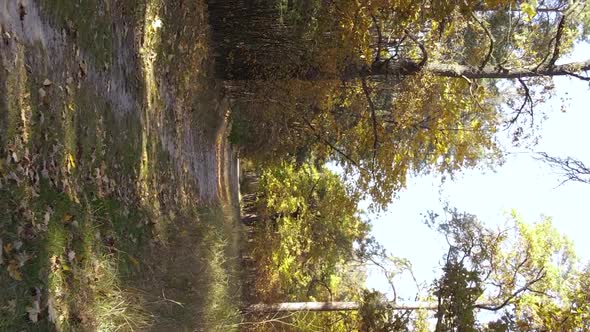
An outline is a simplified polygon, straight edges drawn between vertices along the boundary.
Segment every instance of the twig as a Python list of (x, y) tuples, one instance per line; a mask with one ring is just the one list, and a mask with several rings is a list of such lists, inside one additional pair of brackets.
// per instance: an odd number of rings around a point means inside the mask
[(525, 97), (523, 102), (522, 104), (516, 113), (516, 115), (510, 120), (508, 124), (508, 128), (510, 128), (518, 119), (522, 113), (527, 104), (530, 104), (530, 110), (529, 114), (533, 117), (533, 103), (532, 98), (530, 94), (530, 90), (526, 84), (526, 83), (522, 78), (518, 78), (519, 83), (520, 83), (523, 88), (525, 93)]

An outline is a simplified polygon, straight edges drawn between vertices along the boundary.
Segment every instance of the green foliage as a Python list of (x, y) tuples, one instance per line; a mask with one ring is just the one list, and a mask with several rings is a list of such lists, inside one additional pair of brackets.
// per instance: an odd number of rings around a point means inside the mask
[[(370, 227), (362, 220), (358, 205), (358, 196), (348, 191), (337, 175), (324, 168), (317, 168), (306, 162), (298, 168), (291, 164), (283, 163), (277, 166), (264, 167), (258, 183), (259, 191), (254, 213), (260, 215), (260, 220), (253, 224), (253, 242), (250, 250), (255, 266), (254, 288), (256, 289), (255, 302), (273, 303), (288, 301), (346, 301), (357, 300), (365, 275), (352, 265), (355, 259), (353, 245), (366, 237)], [(313, 331), (319, 329), (330, 331), (345, 331), (356, 323), (356, 313), (324, 313), (315, 315), (295, 315), (284, 320), (295, 325), (297, 331)], [(264, 325), (263, 330), (274, 330), (271, 325)], [(286, 326), (280, 325), (276, 330), (285, 330)]]
[(450, 216), (449, 220), (438, 224), (438, 228), (450, 244), (441, 279), (433, 286), (433, 295), (442, 303), (437, 315), (437, 331), (446, 331), (452, 327), (461, 326), (461, 330), (477, 330), (480, 326), (475, 317), (477, 310), (500, 311), (505, 312), (501, 320), (489, 324), (488, 328), (497, 331), (507, 328), (515, 328), (520, 331), (531, 331), (546, 330), (557, 331), (566, 330), (583, 331), (582, 312), (570, 308), (580, 306), (577, 290), (585, 274), (579, 272), (572, 243), (552, 226), (550, 218), (543, 218), (539, 223), (527, 224), (522, 221), (519, 215), (513, 212), (511, 216), (513, 227), (497, 231), (486, 228), (472, 215), (459, 213), (455, 210), (446, 210)]
[(366, 236), (369, 227), (361, 220), (357, 206), (359, 199), (345, 189), (338, 176), (325, 169), (319, 169), (307, 164), (298, 169), (288, 163), (265, 169), (260, 180), (261, 198), (259, 202), (268, 217), (270, 223), (274, 223), (278, 239), (277, 247), (272, 249), (272, 264), (277, 267), (277, 274), (282, 288), (284, 288), (290, 299), (295, 300), (304, 293), (317, 296), (327, 293), (316, 291), (309, 293), (311, 286), (315, 286), (318, 291), (322, 288), (312, 284), (319, 281), (330, 284), (328, 289), (334, 289), (339, 283), (335, 274), (338, 267), (352, 258), (352, 245)]
[(397, 331), (401, 332), (406, 331), (411, 331), (409, 323), (411, 319), (411, 311), (399, 312), (395, 312), (388, 303), (386, 298), (380, 293), (376, 291), (363, 290), (362, 304), (359, 310), (359, 331), (367, 332), (380, 331)]

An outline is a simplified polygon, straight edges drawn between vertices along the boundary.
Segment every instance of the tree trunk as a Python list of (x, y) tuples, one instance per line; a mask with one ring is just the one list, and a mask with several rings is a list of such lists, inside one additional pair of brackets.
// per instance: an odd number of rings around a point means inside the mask
[(590, 60), (583, 61), (551, 66), (543, 66), (539, 68), (526, 67), (509, 69), (492, 66), (487, 66), (481, 69), (477, 67), (455, 64), (451, 64), (435, 62), (426, 64), (421, 68), (418, 63), (411, 61), (403, 61), (389, 64), (384, 61), (375, 63), (370, 67), (366, 66), (360, 67), (350, 66), (345, 72), (342, 78), (348, 80), (364, 77), (371, 77), (402, 76), (413, 75), (419, 72), (429, 72), (436, 76), (443, 77), (475, 79), (511, 79), (546, 76), (571, 76), (586, 80), (590, 80), (590, 78), (580, 76), (579, 73), (590, 70)]
[(590, 60), (585, 61), (569, 63), (561, 65), (557, 65), (549, 67), (542, 67), (538, 69), (532, 68), (523, 68), (505, 69), (489, 66), (485, 67), (480, 70), (479, 68), (461, 65), (436, 63), (427, 64), (423, 70), (428, 71), (437, 76), (450, 77), (463, 77), (471, 79), (480, 79), (484, 78), (497, 79), (510, 79), (545, 76), (576, 76), (575, 74), (585, 71), (590, 70)]
[[(356, 302), (285, 302), (287, 303), (262, 304), (252, 304), (243, 311), (251, 313), (287, 312), (328, 311), (349, 311), (358, 310), (360, 307), (360, 303)], [(409, 303), (395, 304), (390, 304), (390, 310), (436, 310), (439, 306), (435, 303), (413, 302), (407, 302)]]
[[(313, 65), (313, 59), (309, 59), (307, 39), (293, 26), (286, 25), (281, 21), (275, 0), (210, 0), (208, 3), (217, 74), (218, 78), (229, 81), (270, 80), (287, 80), (294, 79), (310, 81), (342, 80), (347, 81), (363, 78), (393, 78), (413, 75), (424, 71), (429, 72), (436, 76), (473, 79), (513, 79), (544, 76), (571, 76), (590, 81), (579, 73), (590, 69), (590, 60), (560, 65), (545, 65), (538, 68), (531, 66), (510, 69), (491, 66), (480, 68), (476, 66), (467, 66), (456, 63), (430, 62), (423, 64), (407, 59), (392, 61), (380, 60), (368, 65), (354, 60), (340, 72), (325, 72), (323, 68)], [(542, 10), (555, 10), (546, 8)]]

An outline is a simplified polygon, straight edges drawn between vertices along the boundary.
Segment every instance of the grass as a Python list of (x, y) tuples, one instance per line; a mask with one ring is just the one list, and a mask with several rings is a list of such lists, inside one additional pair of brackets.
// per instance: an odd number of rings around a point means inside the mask
[[(203, 242), (207, 247), (202, 246), (205, 253), (205, 260), (209, 263), (209, 267), (206, 271), (207, 287), (207, 295), (204, 307), (204, 323), (206, 331), (227, 331), (229, 326), (237, 324), (241, 318), (239, 308), (240, 303), (236, 303), (236, 296), (240, 291), (240, 284), (235, 281), (239, 279), (239, 263), (238, 258), (239, 239), (236, 235), (236, 231), (228, 230), (227, 217), (233, 212), (227, 207), (218, 207), (202, 212), (203, 220), (214, 220), (210, 227)], [(233, 233), (234, 236), (226, 236)], [(227, 259), (231, 256), (235, 259)]]
[[(146, 71), (130, 72), (129, 83), (139, 76), (142, 81), (129, 92), (146, 111), (124, 113), (100, 94), (100, 87), (78, 75), (80, 62), (74, 51), (66, 50), (61, 58), (53, 59), (46, 49), (14, 40), (0, 51), (0, 83), (0, 240), (2, 245), (0, 271), (0, 331), (24, 330), (99, 331), (157, 330), (165, 325), (180, 330), (191, 327), (224, 331), (239, 320), (239, 287), (237, 258), (240, 244), (235, 211), (227, 202), (195, 203), (199, 201), (197, 184), (175, 164), (175, 156), (164, 148), (161, 138), (164, 134), (179, 138), (188, 130), (202, 130), (204, 145), (215, 138), (222, 116), (217, 107), (217, 87), (205, 81), (206, 43), (183, 51), (174, 50), (171, 43), (159, 44), (159, 40), (181, 42), (188, 45), (196, 40), (205, 21), (201, 18), (186, 23), (170, 15), (180, 12), (186, 20), (199, 16), (198, 8), (179, 9), (176, 2), (167, 3), (168, 8), (152, 0), (86, 1), (42, 0), (39, 4), (48, 21), (69, 34), (68, 40), (77, 44), (90, 61), (89, 70), (102, 70), (113, 63), (113, 55), (120, 52), (114, 38), (122, 29), (121, 20), (126, 17), (132, 31), (142, 31), (140, 27), (162, 13), (163, 29), (146, 30), (150, 57), (138, 62)], [(178, 105), (170, 110), (160, 95), (163, 74), (168, 65), (172, 73), (170, 80)], [(203, 73), (192, 78), (191, 67), (198, 66)], [(185, 126), (187, 120), (198, 125)]]
[(110, 65), (113, 51), (113, 43), (111, 29), (112, 20), (110, 7), (111, 1), (82, 1), (56, 0), (42, 0), (40, 3), (42, 8), (61, 27), (77, 42), (82, 49), (90, 53), (93, 58), (101, 65)]

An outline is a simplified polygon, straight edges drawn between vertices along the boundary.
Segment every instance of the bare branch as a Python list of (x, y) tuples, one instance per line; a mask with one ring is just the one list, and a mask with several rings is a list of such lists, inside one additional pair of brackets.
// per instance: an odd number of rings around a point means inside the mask
[(384, 265), (377, 261), (371, 256), (367, 258), (369, 262), (370, 262), (381, 269), (382, 270), (393, 293), (393, 297), (394, 303), (397, 299), (397, 292), (394, 284), (392, 278), (390, 278), (389, 271)]
[(525, 94), (524, 99), (522, 104), (516, 113), (516, 115), (509, 121), (508, 122), (508, 128), (515, 124), (527, 105), (528, 103), (530, 106), (529, 115), (533, 116), (533, 101), (530, 92), (530, 90), (526, 83), (522, 78), (518, 78), (519, 83), (520, 83), (523, 88)]
[(566, 71), (567, 75), (577, 78), (581, 80), (588, 81), (590, 81), (590, 77), (586, 76), (583, 76), (571, 71), (570, 72)]
[(583, 183), (590, 184), (590, 167), (587, 166), (582, 162), (571, 157), (564, 158), (551, 156), (544, 152), (540, 152), (538, 160), (541, 160), (548, 164), (553, 168), (558, 170), (565, 178), (560, 184), (561, 185), (569, 181), (579, 182)]

